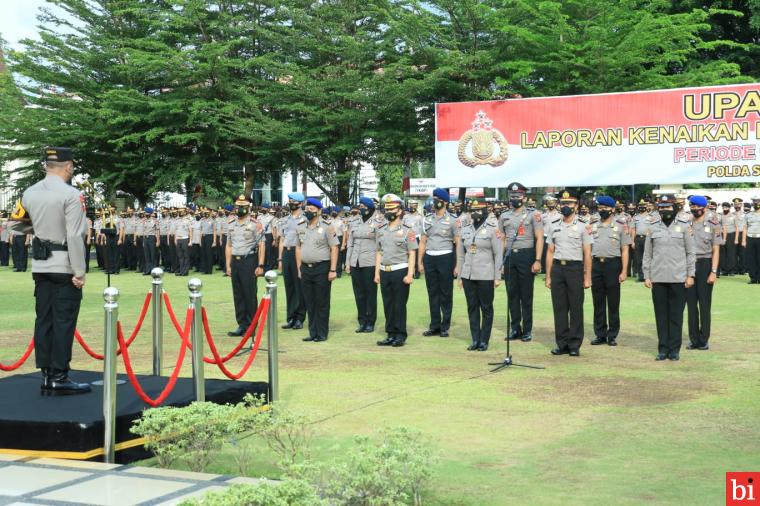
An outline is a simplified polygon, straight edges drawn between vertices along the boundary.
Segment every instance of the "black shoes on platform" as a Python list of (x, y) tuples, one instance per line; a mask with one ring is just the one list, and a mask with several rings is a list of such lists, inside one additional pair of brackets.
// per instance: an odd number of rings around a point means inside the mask
[(245, 329), (241, 326), (239, 326), (236, 330), (228, 332), (227, 335), (231, 337), (240, 337), (244, 335), (245, 331)]
[(58, 396), (56, 395), (72, 395), (89, 393), (92, 387), (86, 383), (78, 383), (69, 379), (67, 371), (43, 368), (42, 370), (43, 380), (41, 387), (41, 393), (44, 395)]

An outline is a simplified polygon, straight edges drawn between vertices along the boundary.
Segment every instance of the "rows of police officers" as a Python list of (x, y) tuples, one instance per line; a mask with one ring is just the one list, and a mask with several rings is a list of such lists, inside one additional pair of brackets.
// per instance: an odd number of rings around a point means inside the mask
[(45, 149), (46, 179), (27, 189), (13, 217), (0, 221), (0, 262), (7, 264), (8, 249), (14, 251), (14, 266), (23, 271), (18, 249), (31, 244), (38, 316), (35, 325), (37, 365), (43, 372), (43, 391), (79, 394), (89, 389), (67, 378), (71, 344), (92, 244), (100, 269), (117, 275), (123, 268), (148, 274), (156, 265), (183, 277), (191, 270), (211, 275), (215, 265), (231, 279), (237, 327), (227, 335), (242, 336), (250, 327), (257, 308), (256, 278), (273, 267), (283, 272), (287, 305), (287, 320), (282, 329), (301, 329), (308, 323), (306, 341), (319, 342), (328, 340), (331, 284), (344, 270), (351, 276), (358, 321), (357, 333), (374, 333), (377, 319), (377, 288), (379, 284), (385, 319), (385, 339), (376, 342), (380, 346), (404, 347), (408, 337), (406, 308), (412, 282), (424, 274), (429, 306), (429, 325), (422, 335), (449, 337), (455, 282), (465, 293), (472, 351), (488, 350), (494, 319), (493, 295), (504, 279), (507, 291), (509, 324), (506, 340), (532, 341), (534, 278), (542, 271), (552, 299), (556, 346), (550, 353), (578, 357), (584, 338), (583, 303), (586, 289), (592, 290), (594, 345), (617, 346), (621, 286), (631, 275), (651, 289), (658, 339), (657, 360), (679, 360), (684, 308), (688, 307), (688, 349), (709, 350), (712, 290), (718, 276), (749, 273), (751, 284), (760, 284), (760, 197), (753, 199), (749, 210), (740, 199), (719, 206), (707, 196), (692, 196), (686, 203), (669, 194), (627, 205), (605, 195), (586, 203), (569, 188), (544, 199), (545, 210), (537, 210), (525, 187), (516, 181), (508, 186), (508, 202), (451, 202), (448, 190), (436, 188), (422, 214), (413, 203), (405, 209), (402, 198), (389, 193), (379, 200), (363, 197), (353, 209), (327, 207), (318, 199), (291, 192), (285, 208), (253, 207), (245, 195), (217, 211), (197, 207), (127, 210), (117, 216), (113, 208), (101, 208), (92, 223), (86, 216), (85, 198), (68, 184), (73, 174), (73, 152), (67, 148)]

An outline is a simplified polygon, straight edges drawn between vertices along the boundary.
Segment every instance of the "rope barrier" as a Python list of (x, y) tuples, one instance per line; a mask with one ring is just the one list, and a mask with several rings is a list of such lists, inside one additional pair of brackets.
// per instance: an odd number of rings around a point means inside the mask
[(10, 365), (4, 365), (0, 362), (0, 371), (4, 371), (7, 372), (16, 370), (24, 364), (31, 354), (34, 348), (34, 338), (32, 338), (26, 350), (20, 359), (14, 363)]
[[(135, 340), (144, 322), (152, 297), (152, 293), (148, 292), (139, 316), (138, 321), (129, 338), (126, 342), (126, 346), (129, 347)], [(85, 352), (93, 358), (100, 361), (104, 360), (104, 356), (96, 352), (85, 342), (78, 330), (75, 330), (74, 335), (75, 338)], [(117, 355), (121, 354), (121, 350), (117, 350)]]
[(202, 318), (205, 336), (216, 364), (219, 368), (229, 379), (236, 380), (240, 379), (249, 369), (258, 351), (265, 325), (267, 310), (271, 301), (268, 297), (264, 297), (261, 302), (257, 315), (263, 315), (258, 330), (252, 351), (240, 372), (235, 374), (229, 371), (224, 364), (225, 361), (220, 357), (217, 350), (211, 334), (205, 308), (202, 308)]
[(117, 322), (117, 334), (118, 342), (129, 380), (141, 400), (152, 407), (156, 407), (163, 403), (173, 390), (179, 375), (186, 351), (189, 347), (189, 336), (194, 312), (193, 308), (187, 308), (185, 328), (180, 334), (182, 342), (180, 348), (178, 358), (173, 371), (166, 385), (160, 395), (155, 399), (151, 399), (142, 388), (132, 368), (127, 345), (124, 339), (123, 332), (120, 322)]

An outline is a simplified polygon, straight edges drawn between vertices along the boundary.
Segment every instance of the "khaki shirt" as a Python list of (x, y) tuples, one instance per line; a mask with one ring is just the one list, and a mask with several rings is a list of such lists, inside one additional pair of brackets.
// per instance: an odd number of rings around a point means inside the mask
[(760, 237), (760, 211), (754, 211), (756, 212), (746, 213), (745, 217), (747, 232), (747, 236), (754, 238)]
[(123, 222), (124, 230), (126, 235), (134, 235), (136, 232), (137, 222), (138, 218), (133, 216), (124, 219)]
[(265, 241), (263, 226), (257, 221), (250, 217), (246, 217), (241, 221), (236, 219), (228, 224), (228, 230), (227, 234), (228, 238), (227, 243), (231, 249), (232, 256), (241, 256), (250, 254), (255, 252), (258, 245)]
[(622, 256), (621, 248), (630, 245), (632, 241), (629, 232), (625, 219), (621, 217), (617, 218), (613, 217), (609, 223), (605, 224), (601, 222), (592, 223), (592, 233), (593, 239), (592, 256), (601, 258), (620, 257)]
[(210, 218), (205, 218), (201, 219), (201, 231), (202, 235), (214, 235), (214, 225), (215, 227), (214, 219), (209, 217)]
[(651, 227), (651, 215), (647, 212), (643, 213), (637, 213), (633, 218), (633, 226), (635, 235), (639, 235), (644, 236), (648, 233)]
[(306, 226), (307, 221), (303, 213), (300, 213), (296, 218), (291, 214), (283, 218), (280, 230), (283, 241), (283, 247), (294, 247), (298, 245), (298, 228)]
[(298, 233), (301, 263), (306, 264), (321, 262), (330, 260), (331, 248), (339, 246), (339, 242), (334, 227), (329, 223), (321, 219), (314, 225), (299, 226)]
[(408, 251), (416, 251), (418, 247), (416, 235), (412, 229), (403, 225), (403, 223), (399, 224), (392, 228), (385, 222), (377, 231), (377, 251), (381, 253), (381, 265), (387, 266), (399, 264), (408, 262)]
[(422, 236), (422, 231), (424, 219), (419, 213), (409, 213), (404, 215), (403, 220), (405, 225), (413, 230), (418, 236)]
[(688, 221), (683, 218), (677, 217), (668, 228), (658, 217), (653, 221), (651, 230), (646, 239), (642, 267), (644, 277), (656, 283), (680, 283), (685, 282), (687, 277), (692, 277), (695, 273), (695, 249), (694, 238)]
[(377, 232), (383, 223), (371, 217), (365, 223), (362, 219), (357, 223), (352, 223), (348, 233), (346, 257), (348, 265), (353, 268), (358, 267), (374, 267), (375, 265), (377, 246)]
[(10, 230), (8, 220), (2, 219), (0, 222), (0, 242), (8, 242), (10, 237)]
[(174, 234), (176, 239), (189, 239), (190, 231), (192, 227), (192, 220), (189, 216), (185, 216), (176, 218), (174, 225), (173, 236)]
[(158, 231), (158, 221), (154, 218), (144, 219), (143, 226), (143, 231), (145, 236), (155, 237)]
[(502, 237), (499, 231), (499, 224), (496, 219), (487, 219), (478, 229), (471, 223), (463, 227), (461, 231), (461, 239), (458, 246), (459, 251), (457, 267), (461, 278), (471, 280), (496, 280), (501, 278), (502, 254)]
[(262, 225), (264, 229), (265, 234), (273, 234), (272, 229), (274, 220), (274, 216), (270, 213), (263, 213), (259, 215), (258, 220)]
[(192, 231), (192, 235), (191, 244), (196, 245), (201, 245), (201, 234), (202, 226), (201, 221), (197, 219), (193, 219), (190, 225)]
[(170, 235), (171, 231), (171, 218), (165, 217), (167, 218), (162, 217), (159, 223), (159, 234), (162, 236), (166, 236)]
[(32, 273), (56, 273), (71, 274), (82, 278), (86, 273), (84, 242), (87, 232), (84, 197), (81, 193), (58, 176), (48, 175), (44, 179), (27, 189), (22, 195), (22, 204), (31, 219), (31, 223), (13, 222), (13, 229), (21, 233), (34, 234), (38, 239), (50, 241), (56, 244), (67, 246), (68, 251), (53, 251), (50, 258), (43, 260), (32, 259)]
[(737, 211), (739, 212), (734, 212), (735, 218), (736, 219), (737, 231), (739, 232), (743, 231), (744, 227), (746, 224), (746, 215), (750, 213), (746, 213), (743, 211)]
[(558, 260), (583, 261), (583, 246), (594, 243), (591, 225), (586, 224), (576, 215), (570, 223), (565, 223), (562, 218), (557, 219), (549, 224), (546, 240), (547, 245), (554, 245), (554, 259)]
[(424, 220), (423, 225), (423, 234), (426, 238), (426, 251), (453, 251), (454, 239), (459, 236), (460, 229), (457, 219), (446, 211), (440, 218), (433, 214), (428, 215)]
[(693, 223), (692, 230), (694, 236), (695, 250), (695, 254), (697, 258), (712, 258), (712, 249), (715, 245), (719, 246), (725, 244), (725, 239), (723, 235), (723, 228), (717, 219), (708, 219), (706, 216), (702, 221)]
[(506, 237), (507, 243), (507, 250), (517, 249), (534, 248), (536, 239), (538, 232), (543, 234), (544, 230), (543, 220), (540, 213), (536, 212), (530, 212), (523, 208), (518, 212), (514, 211), (509, 211), (502, 214), (499, 218), (498, 227), (502, 234)]

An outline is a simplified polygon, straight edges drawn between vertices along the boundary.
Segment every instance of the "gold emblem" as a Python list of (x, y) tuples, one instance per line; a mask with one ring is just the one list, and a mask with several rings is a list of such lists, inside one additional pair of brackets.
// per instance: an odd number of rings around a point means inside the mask
[[(476, 118), (472, 125), (472, 129), (465, 132), (459, 140), (458, 149), (458, 157), (461, 163), (469, 167), (474, 167), (482, 165), (489, 165), (496, 167), (503, 165), (508, 157), (508, 144), (502, 133), (493, 128), (493, 122), (482, 110), (476, 114)], [(472, 144), (471, 150), (472, 156), (467, 153), (467, 145)], [(494, 153), (494, 145), (498, 146), (498, 151)]]

